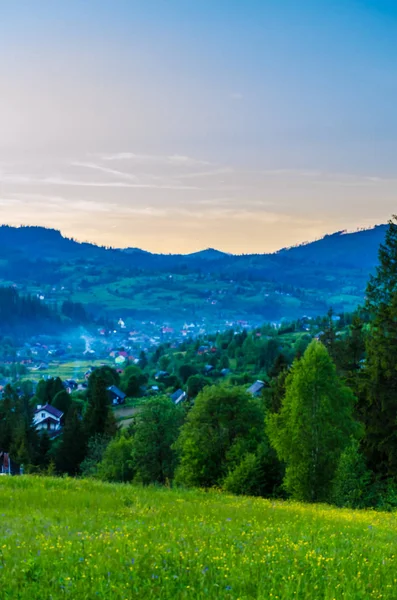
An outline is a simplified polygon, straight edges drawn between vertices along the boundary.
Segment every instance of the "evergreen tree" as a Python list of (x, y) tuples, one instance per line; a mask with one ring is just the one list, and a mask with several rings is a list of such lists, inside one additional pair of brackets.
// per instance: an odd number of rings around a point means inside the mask
[(16, 407), (17, 401), (17, 397), (14, 391), (10, 385), (7, 385), (5, 389), (3, 397), (0, 401), (0, 450), (9, 452), (12, 443), (17, 421)]
[(294, 362), (286, 383), (286, 393), (280, 412), (270, 415), (267, 420), (267, 432), (280, 460), (285, 462), (286, 468), (284, 483), (286, 489), (295, 499), (307, 501), (326, 501), (329, 496), (332, 482), (340, 456), (354, 433), (358, 435), (359, 429), (353, 418), (354, 397), (350, 389), (341, 382), (337, 375), (335, 366), (324, 345), (314, 340), (309, 346), (301, 360)]
[(114, 416), (109, 403), (109, 398), (107, 389), (108, 385), (108, 381), (100, 374), (94, 372), (91, 376), (90, 393), (88, 399), (88, 405), (84, 420), (84, 428), (87, 439), (97, 434), (105, 434), (110, 436), (114, 435), (117, 429), (115, 422)]
[(375, 275), (371, 277), (368, 284), (365, 308), (370, 319), (370, 330), (366, 345), (366, 360), (364, 372), (364, 389), (360, 396), (359, 413), (366, 427), (366, 434), (363, 446), (369, 468), (383, 477), (397, 477), (397, 311), (397, 227), (396, 216), (389, 223), (385, 241), (379, 251), (379, 265)]
[(37, 465), (42, 471), (47, 469), (51, 461), (51, 451), (52, 447), (50, 438), (47, 431), (42, 431), (39, 436), (39, 441), (37, 455)]
[(76, 475), (79, 471), (79, 467), (84, 458), (86, 450), (86, 440), (80, 415), (77, 407), (73, 403), (68, 411), (62, 436), (61, 442), (56, 453), (55, 460), (57, 471), (61, 473), (66, 473), (71, 476)]

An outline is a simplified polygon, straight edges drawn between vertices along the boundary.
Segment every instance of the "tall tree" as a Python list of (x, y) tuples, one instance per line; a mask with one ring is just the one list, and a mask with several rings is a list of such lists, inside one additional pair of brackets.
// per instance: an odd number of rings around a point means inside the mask
[(259, 403), (242, 388), (223, 385), (206, 387), (199, 393), (183, 427), (176, 446), (180, 453), (180, 465), (177, 472), (177, 480), (188, 485), (209, 487), (221, 484), (228, 471), (234, 468), (245, 454), (256, 451), (263, 437), (263, 425), (264, 413)]
[(18, 416), (16, 412), (17, 400), (17, 396), (11, 386), (7, 385), (4, 392), (3, 398), (0, 399), (0, 450), (9, 452), (13, 439), (14, 432), (16, 427)]
[(111, 436), (115, 434), (117, 429), (113, 413), (110, 406), (108, 393), (107, 391), (108, 383), (107, 379), (101, 375), (95, 372), (91, 375), (90, 392), (88, 399), (88, 405), (84, 419), (84, 427), (87, 438), (99, 434), (105, 434)]
[(360, 401), (359, 410), (366, 428), (366, 434), (364, 442), (364, 451), (370, 468), (381, 476), (397, 476), (397, 311), (397, 218), (393, 217), (389, 224), (384, 243), (379, 249), (379, 265), (375, 274), (370, 278), (367, 289), (365, 308), (370, 320), (370, 330), (366, 345), (366, 360), (364, 372), (364, 389)]
[(72, 476), (76, 475), (79, 471), (79, 467), (84, 458), (86, 450), (86, 440), (80, 415), (77, 407), (73, 403), (69, 409), (66, 418), (64, 430), (63, 430), (61, 442), (57, 450), (55, 460), (57, 470), (62, 473), (66, 473)]
[(341, 454), (350, 441), (351, 435), (359, 433), (359, 428), (353, 418), (353, 408), (355, 399), (350, 389), (341, 382), (337, 375), (335, 366), (324, 345), (314, 340), (309, 346), (301, 360), (294, 362), (286, 383), (286, 393), (279, 413), (274, 413), (267, 418), (267, 432), (280, 460), (284, 461), (286, 465), (284, 484), (286, 489), (295, 499), (307, 501), (325, 501), (329, 497), (332, 481)]
[(149, 400), (144, 404), (138, 416), (133, 437), (133, 450), (132, 455), (137, 479), (145, 484), (154, 483), (164, 484), (168, 480), (172, 480), (177, 462), (177, 454), (173, 446), (177, 439), (184, 416), (184, 409), (175, 405), (168, 397), (157, 397)]

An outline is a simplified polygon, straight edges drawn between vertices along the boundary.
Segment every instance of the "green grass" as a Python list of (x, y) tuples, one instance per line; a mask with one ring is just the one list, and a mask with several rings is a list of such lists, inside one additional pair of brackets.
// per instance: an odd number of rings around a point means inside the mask
[(229, 496), (214, 492), (179, 491), (106, 484), (81, 480), (25, 477), (0, 477), (0, 600), (39, 600), (70, 598), (74, 600), (109, 599), (242, 599), (338, 599), (396, 598), (397, 519), (395, 515), (334, 509), (326, 506), (311, 506)]

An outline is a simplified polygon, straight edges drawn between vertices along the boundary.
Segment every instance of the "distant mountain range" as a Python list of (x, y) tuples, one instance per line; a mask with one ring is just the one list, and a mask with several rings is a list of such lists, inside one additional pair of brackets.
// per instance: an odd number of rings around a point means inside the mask
[(106, 248), (65, 238), (59, 231), (38, 227), (19, 227), (0, 226), (0, 285), (16, 284), (21, 291), (40, 292), (48, 302), (58, 302), (67, 299), (82, 302), (92, 311), (141, 319), (154, 318), (170, 322), (180, 319), (206, 319), (210, 323), (228, 319), (277, 320), (321, 313), (332, 305), (336, 311), (351, 310), (362, 300), (368, 275), (376, 267), (379, 244), (384, 240), (386, 224), (352, 233), (338, 232), (311, 243), (284, 249), (272, 254), (232, 255), (213, 249), (208, 249), (187, 255), (155, 254), (135, 248), (119, 249)]

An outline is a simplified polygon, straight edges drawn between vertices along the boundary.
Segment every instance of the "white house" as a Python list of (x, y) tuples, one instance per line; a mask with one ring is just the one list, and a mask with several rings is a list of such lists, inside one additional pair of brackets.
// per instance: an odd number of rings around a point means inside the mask
[(38, 430), (45, 430), (53, 432), (61, 430), (61, 420), (63, 416), (63, 412), (52, 406), (48, 404), (44, 405), (38, 405), (34, 413), (33, 420), (35, 425)]

